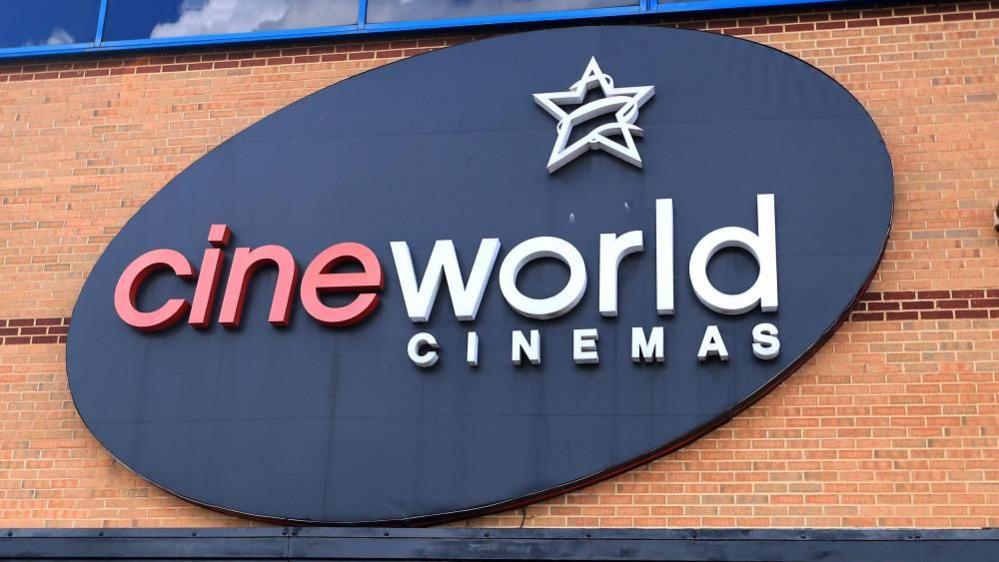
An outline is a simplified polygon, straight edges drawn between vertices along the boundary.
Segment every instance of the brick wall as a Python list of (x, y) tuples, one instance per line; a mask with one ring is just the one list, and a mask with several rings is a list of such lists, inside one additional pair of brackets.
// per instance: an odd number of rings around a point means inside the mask
[[(682, 450), (613, 479), (518, 510), (458, 524), (510, 526), (999, 527), (999, 238), (990, 221), (999, 189), (999, 1), (963, 3), (906, 3), (880, 7), (741, 12), (667, 19), (658, 23), (734, 34), (787, 51), (819, 67), (847, 86), (873, 115), (887, 142), (896, 171), (896, 212), (888, 251), (870, 290), (835, 336), (789, 380), (728, 424)], [(198, 157), (262, 117), (311, 92), (379, 64), (469, 39), (434, 34), (364, 40), (348, 39), (195, 51), (56, 59), (0, 63), (0, 526), (240, 526), (252, 523), (196, 507), (155, 488), (115, 462), (82, 426), (67, 390), (63, 339), (78, 289), (106, 243), (151, 195)]]

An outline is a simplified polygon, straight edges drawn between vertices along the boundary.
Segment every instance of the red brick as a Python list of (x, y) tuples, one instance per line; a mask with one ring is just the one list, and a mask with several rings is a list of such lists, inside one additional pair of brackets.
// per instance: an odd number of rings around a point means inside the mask
[(850, 321), (880, 321), (884, 320), (884, 313), (857, 312), (850, 315)]
[(954, 311), (950, 310), (927, 310), (919, 312), (920, 318), (925, 319), (945, 319), (954, 318)]
[(955, 318), (989, 318), (988, 310), (957, 310), (953, 312), (955, 313)]
[(951, 298), (951, 292), (943, 290), (939, 290), (935, 291), (919, 291), (917, 294), (917, 298), (921, 300), (927, 300), (946, 299)]

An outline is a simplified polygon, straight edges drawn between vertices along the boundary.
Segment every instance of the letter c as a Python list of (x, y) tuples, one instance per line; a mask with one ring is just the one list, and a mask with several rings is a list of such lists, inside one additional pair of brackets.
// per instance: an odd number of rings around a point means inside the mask
[(137, 329), (149, 332), (162, 330), (177, 322), (187, 311), (191, 305), (185, 300), (177, 298), (169, 300), (156, 310), (148, 312), (138, 310), (135, 300), (140, 286), (149, 275), (161, 269), (170, 268), (179, 278), (186, 279), (194, 277), (195, 273), (189, 261), (178, 251), (166, 249), (159, 249), (150, 251), (138, 257), (126, 268), (119, 279), (114, 294), (115, 311), (124, 322)]

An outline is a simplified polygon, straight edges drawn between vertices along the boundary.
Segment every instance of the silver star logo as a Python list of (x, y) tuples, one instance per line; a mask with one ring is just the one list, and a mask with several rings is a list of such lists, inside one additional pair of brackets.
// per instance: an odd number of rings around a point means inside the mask
[[(556, 128), (557, 137), (547, 165), (548, 173), (553, 173), (588, 150), (602, 149), (638, 167), (642, 167), (642, 161), (633, 137), (642, 137), (644, 131), (635, 124), (641, 107), (654, 95), (654, 86), (615, 87), (613, 78), (602, 71), (595, 57), (591, 57), (582, 77), (566, 91), (533, 94), (534, 101), (558, 121)], [(569, 145), (569, 140), (574, 127), (591, 119), (614, 111), (615, 122), (600, 125), (581, 138)], [(570, 112), (563, 111), (561, 105), (581, 105), (588, 92), (598, 86), (605, 97), (580, 106)], [(610, 136), (620, 136), (623, 142), (611, 141)]]

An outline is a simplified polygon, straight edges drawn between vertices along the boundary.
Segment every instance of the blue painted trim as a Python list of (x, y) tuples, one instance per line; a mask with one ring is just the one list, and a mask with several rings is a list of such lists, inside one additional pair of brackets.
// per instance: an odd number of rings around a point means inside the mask
[(101, 0), (98, 17), (95, 39), (95, 46), (101, 46), (108, 7), (108, 0)]
[(364, 29), (366, 25), (367, 19), (367, 6), (368, 0), (359, 0), (358, 11), (358, 16), (357, 25), (358, 29)]
[(94, 49), (94, 43), (88, 42), (86, 43), (80, 43), (46, 46), (19, 47), (0, 49), (0, 59), (8, 59), (45, 55), (70, 54), (90, 51)]
[(661, 3), (657, 0), (636, 0), (633, 6), (545, 12), (535, 12), (478, 17), (416, 21), (372, 23), (367, 21), (367, 0), (359, 0), (358, 22), (354, 24), (306, 29), (169, 38), (104, 41), (103, 36), (107, 10), (107, 0), (101, 0), (100, 10), (94, 42), (68, 45), (22, 47), (0, 49), (0, 60), (27, 57), (95, 52), (156, 49), (177, 47), (234, 44), (251, 42), (278, 41), (307, 38), (345, 36), (423, 30), (478, 27), (516, 23), (567, 21), (586, 19), (745, 8), (817, 4), (841, 4), (858, 0), (697, 0)]
[(668, 13), (698, 11), (733, 9), (752, 7), (770, 7), (796, 5), (821, 4), (842, 4), (852, 0), (692, 0), (694, 1), (672, 2), (668, 1), (659, 3), (656, 11)]

